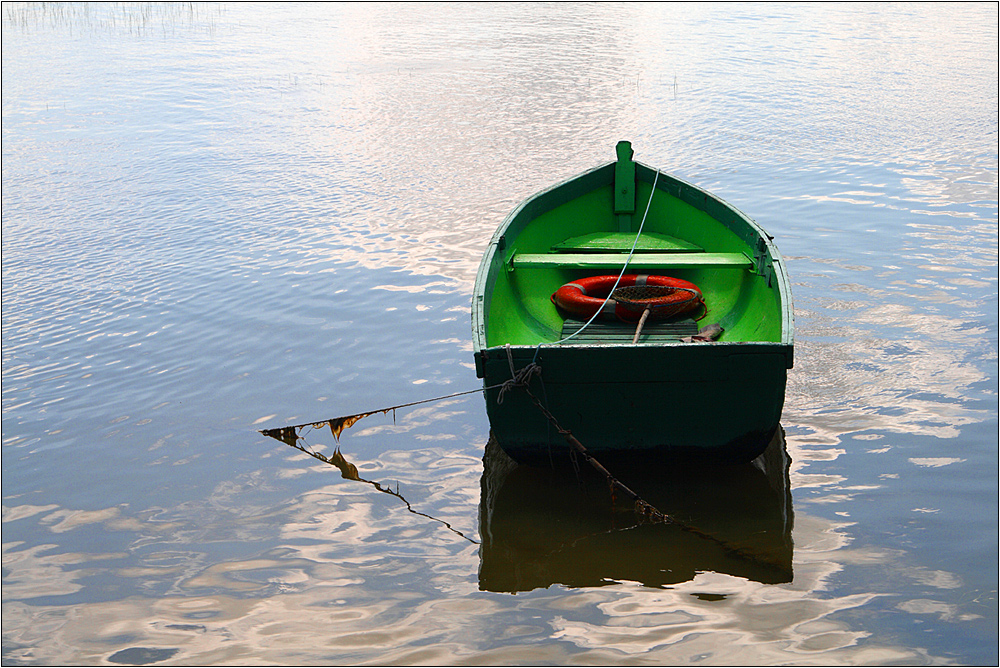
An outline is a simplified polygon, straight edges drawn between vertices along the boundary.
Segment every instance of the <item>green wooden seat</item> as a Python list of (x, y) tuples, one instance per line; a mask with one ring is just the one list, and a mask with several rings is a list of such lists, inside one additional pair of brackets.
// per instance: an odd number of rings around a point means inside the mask
[[(648, 252), (634, 254), (629, 264), (630, 269), (660, 269), (709, 267), (747, 269), (753, 268), (753, 261), (743, 253), (663, 253)], [(621, 267), (628, 257), (628, 253), (555, 253), (553, 254), (515, 254), (511, 260), (512, 268), (551, 267), (592, 268)]]

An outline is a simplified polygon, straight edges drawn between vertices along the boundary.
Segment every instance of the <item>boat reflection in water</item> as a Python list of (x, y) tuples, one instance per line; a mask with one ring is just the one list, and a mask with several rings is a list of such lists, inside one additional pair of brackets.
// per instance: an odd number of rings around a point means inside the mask
[(480, 509), (480, 590), (515, 593), (560, 584), (572, 587), (596, 586), (628, 580), (656, 588), (689, 581), (699, 572), (712, 571), (770, 584), (792, 581), (792, 510), (789, 480), (789, 462), (783, 432), (780, 426), (764, 453), (750, 463), (728, 465), (696, 463), (625, 468), (616, 466), (612, 473), (654, 507), (685, 525), (643, 522), (625, 499), (612, 500), (608, 483), (581, 460), (578, 472), (524, 467), (511, 460), (491, 438), (485, 452)]

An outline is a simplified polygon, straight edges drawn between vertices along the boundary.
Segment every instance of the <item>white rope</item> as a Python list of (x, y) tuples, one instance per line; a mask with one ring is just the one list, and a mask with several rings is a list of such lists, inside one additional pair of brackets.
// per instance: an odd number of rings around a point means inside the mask
[[(598, 309), (585, 324), (572, 334), (558, 341), (550, 343), (543, 342), (538, 345), (538, 350), (544, 345), (559, 345), (571, 339), (582, 332), (585, 329), (597, 318), (607, 304), (625, 273), (634, 253), (642, 233), (642, 230), (647, 217), (658, 180), (659, 170), (657, 169), (649, 199), (636, 236), (624, 265), (613, 287), (599, 309)], [(536, 348), (536, 358), (538, 351)]]

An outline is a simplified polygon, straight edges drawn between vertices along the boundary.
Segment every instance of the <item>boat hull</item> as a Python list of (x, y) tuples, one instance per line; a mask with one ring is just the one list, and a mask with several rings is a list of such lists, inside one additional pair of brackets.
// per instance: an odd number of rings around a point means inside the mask
[[(773, 239), (748, 216), (705, 190), (633, 161), (630, 143), (618, 142), (618, 161), (589, 171), (524, 200), (500, 225), (484, 254), (476, 281), (472, 307), (473, 347), (477, 373), (483, 379), (487, 410), (495, 439), (510, 456), (521, 463), (550, 465), (569, 459), (570, 450), (560, 430), (571, 432), (586, 449), (602, 459), (705, 458), (750, 461), (762, 452), (780, 424), (787, 372), (793, 365), (793, 314), (789, 278)], [(691, 321), (692, 313), (652, 324), (637, 332), (634, 323), (595, 323), (585, 326), (550, 297), (563, 287), (584, 279), (621, 273), (659, 276), (695, 283), (704, 299), (704, 311), (696, 314), (701, 322)], [(531, 376), (529, 387), (500, 387), (522, 369), (536, 362), (541, 372)], [(693, 339), (700, 326), (712, 324), (712, 342)], [(542, 413), (532, 396), (553, 415), (558, 428)]]
[(559, 465), (569, 460), (571, 448), (522, 388), (512, 387), (503, 393), (495, 386), (511, 379), (510, 359), (517, 370), (535, 360), (542, 372), (532, 378), (527, 389), (555, 416), (560, 427), (571, 432), (592, 454), (607, 462), (616, 458), (713, 459), (748, 462), (764, 451), (779, 425), (785, 389), (787, 359), (791, 351), (780, 344), (717, 344), (703, 343), (637, 347), (585, 346), (541, 349), (536, 359), (534, 348), (510, 348), (494, 348), (482, 352), (486, 394), (487, 411), (494, 436), (503, 449), (517, 462), (532, 465)]

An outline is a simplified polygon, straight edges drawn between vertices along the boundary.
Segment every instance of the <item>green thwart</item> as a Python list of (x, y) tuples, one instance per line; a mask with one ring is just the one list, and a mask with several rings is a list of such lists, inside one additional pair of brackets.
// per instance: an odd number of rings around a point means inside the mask
[[(523, 391), (496, 387), (529, 364), (536, 362), (542, 372), (532, 375), (528, 389), (594, 455), (603, 458), (708, 457), (729, 460), (751, 460), (762, 452), (779, 426), (788, 369), (793, 365), (793, 313), (789, 280), (781, 257), (770, 236), (745, 214), (700, 188), (634, 161), (630, 142), (618, 142), (617, 161), (586, 172), (531, 197), (516, 208), (498, 228), (485, 253), (477, 275), (472, 310), (474, 354), (477, 373), (483, 380), (492, 433), (500, 446), (518, 462), (547, 465), (566, 458), (570, 448)], [(636, 323), (598, 319), (568, 340), (585, 322), (555, 306), (551, 297), (562, 285), (588, 277), (620, 274), (634, 246), (625, 274), (666, 276), (694, 283), (701, 291), (706, 307), (664, 320), (649, 320), (635, 344)], [(691, 340), (701, 326), (717, 323), (723, 332), (711, 341)]]

